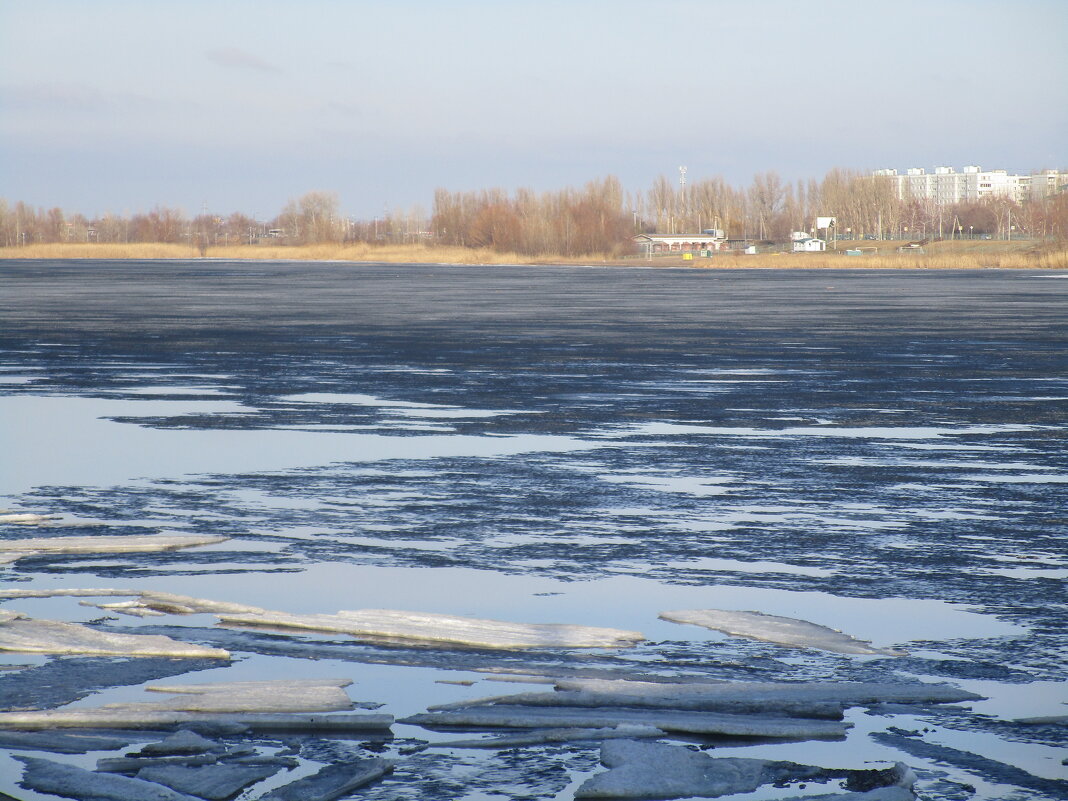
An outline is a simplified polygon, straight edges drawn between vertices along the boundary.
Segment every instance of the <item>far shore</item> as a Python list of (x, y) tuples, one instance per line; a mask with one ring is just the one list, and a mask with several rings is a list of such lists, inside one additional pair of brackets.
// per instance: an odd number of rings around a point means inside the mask
[[(840, 269), (874, 268), (888, 269), (1068, 269), (1068, 246), (1059, 242), (958, 240), (929, 243), (920, 251), (899, 252), (906, 242), (890, 241), (838, 242), (838, 249), (820, 253), (719, 253), (707, 258), (695, 253), (688, 260), (681, 253), (638, 256), (589, 255), (581, 257), (564, 257), (552, 255), (528, 256), (485, 249), (364, 243), (287, 246), (251, 245), (210, 246), (204, 251), (190, 245), (163, 243), (59, 243), (0, 248), (0, 259), (193, 260), (271, 260), (457, 264), (548, 265), (601, 265), (642, 267)], [(846, 251), (860, 249), (862, 255), (846, 255)]]

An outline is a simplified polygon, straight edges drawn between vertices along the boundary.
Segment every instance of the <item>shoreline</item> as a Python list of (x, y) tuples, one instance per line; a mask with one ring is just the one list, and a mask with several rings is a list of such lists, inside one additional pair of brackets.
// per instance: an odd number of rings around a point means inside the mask
[(594, 256), (579, 258), (548, 255), (533, 257), (482, 249), (428, 247), (423, 245), (371, 245), (364, 243), (345, 245), (269, 246), (251, 245), (210, 247), (202, 254), (199, 249), (187, 245), (164, 243), (119, 244), (115, 243), (42, 244), (0, 249), (0, 260), (211, 261), (266, 261), (469, 265), (658, 267), (704, 269), (1028, 269), (1053, 270), (1068, 269), (1068, 247), (1050, 243), (969, 241), (946, 241), (929, 244), (922, 254), (896, 252), (903, 242), (880, 241), (879, 252), (847, 257), (845, 250), (861, 243), (841, 242), (837, 252), (811, 253), (764, 253), (752, 255), (729, 253), (683, 259), (682, 254), (626, 257)]

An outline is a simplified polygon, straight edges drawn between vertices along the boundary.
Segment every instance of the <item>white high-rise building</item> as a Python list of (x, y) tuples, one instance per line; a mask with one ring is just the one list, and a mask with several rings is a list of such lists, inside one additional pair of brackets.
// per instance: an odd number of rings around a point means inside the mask
[(1009, 175), (1006, 170), (983, 171), (978, 165), (968, 165), (960, 173), (948, 166), (937, 166), (931, 174), (921, 168), (909, 168), (903, 175), (894, 169), (879, 169), (873, 174), (895, 181), (899, 199), (932, 202), (939, 206), (968, 202), (977, 202), (988, 198), (1005, 197), (1015, 201), (1040, 200), (1068, 188), (1068, 172), (1047, 170), (1029, 175)]
[(1033, 173), (1030, 177), (1029, 188), (1030, 200), (1041, 200), (1058, 193), (1068, 191), (1068, 172), (1053, 170), (1044, 170)]

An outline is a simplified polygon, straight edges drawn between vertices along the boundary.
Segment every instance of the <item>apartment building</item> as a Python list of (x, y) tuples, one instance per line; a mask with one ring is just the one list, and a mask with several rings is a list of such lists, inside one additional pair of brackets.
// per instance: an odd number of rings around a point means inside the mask
[(1068, 188), (1068, 172), (1046, 170), (1028, 175), (1013, 175), (1004, 170), (983, 171), (978, 165), (968, 165), (958, 172), (952, 167), (940, 166), (929, 172), (921, 168), (910, 168), (900, 175), (896, 169), (878, 169), (873, 174), (895, 181), (899, 199), (929, 201), (939, 205), (949, 205), (966, 202), (975, 202), (994, 197), (1006, 197), (1018, 202), (1043, 199)]

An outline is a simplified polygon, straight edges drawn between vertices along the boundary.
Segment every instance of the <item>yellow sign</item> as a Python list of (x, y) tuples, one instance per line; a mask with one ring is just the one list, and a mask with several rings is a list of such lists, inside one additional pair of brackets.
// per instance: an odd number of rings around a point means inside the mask
[(691, 252), (687, 252), (682, 255), (683, 260), (692, 260), (693, 258), (693, 253)]

